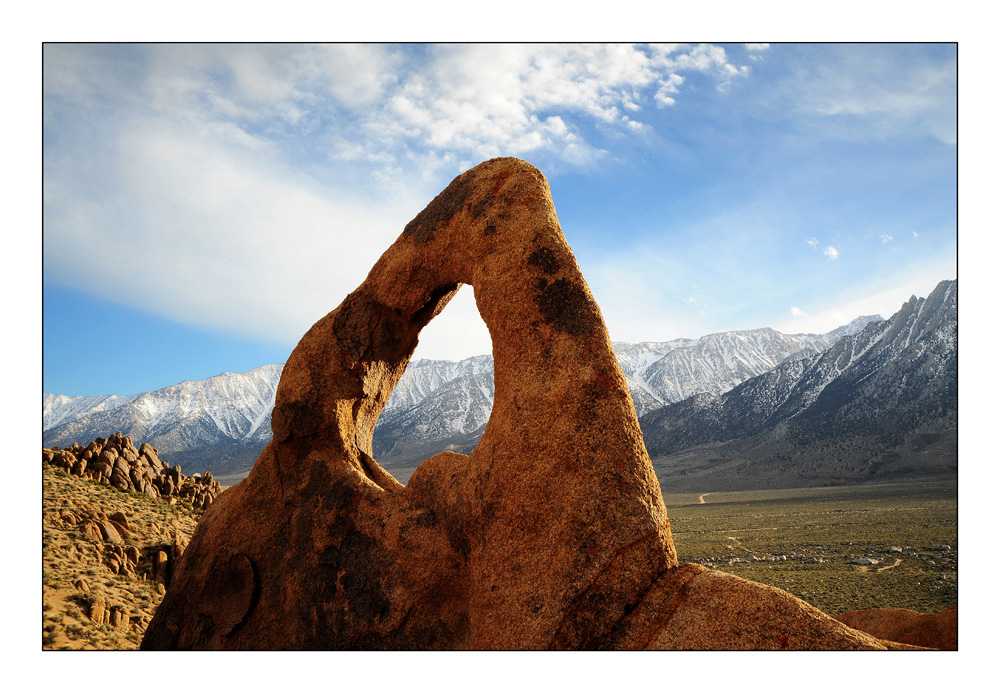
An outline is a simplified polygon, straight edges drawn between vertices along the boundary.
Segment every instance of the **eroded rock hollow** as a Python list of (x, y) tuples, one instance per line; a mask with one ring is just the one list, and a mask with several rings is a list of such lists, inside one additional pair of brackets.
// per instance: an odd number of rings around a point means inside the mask
[[(359, 288), (305, 334), (283, 368), (272, 419), (274, 436), (245, 481), (222, 493), (202, 518), (142, 643), (145, 649), (202, 648), (298, 649), (385, 648), (879, 648), (883, 643), (834, 620), (785, 592), (693, 565), (678, 565), (664, 503), (600, 311), (561, 232), (546, 180), (536, 168), (514, 158), (491, 159), (459, 176), (408, 225)], [(470, 456), (444, 452), (424, 461), (404, 488), (371, 457), (373, 427), (417, 344), (418, 334), (463, 284), (470, 284), (493, 341), (496, 393), (492, 415), (480, 443)]]

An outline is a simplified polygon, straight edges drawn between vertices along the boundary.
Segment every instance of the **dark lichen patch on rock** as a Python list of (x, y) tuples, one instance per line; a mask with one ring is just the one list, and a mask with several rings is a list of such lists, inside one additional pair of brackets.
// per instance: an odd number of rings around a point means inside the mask
[(471, 189), (472, 176), (464, 175), (457, 178), (442, 192), (404, 228), (403, 235), (412, 238), (417, 245), (421, 245), (432, 239), (434, 232), (439, 225), (448, 221), (453, 217), (457, 210), (461, 209)]
[(469, 203), (466, 207), (473, 219), (478, 219), (482, 217), (491, 209), (495, 207), (495, 196), (492, 192), (484, 194), (476, 203)]
[(309, 402), (298, 400), (291, 400), (279, 403), (272, 412), (272, 427), (275, 438), (281, 441), (286, 439), (294, 432), (299, 438), (306, 439), (317, 434), (323, 423), (322, 417), (317, 407)]
[[(486, 215), (491, 218), (486, 223), (482, 232), (484, 236), (492, 236), (501, 231), (506, 221), (508, 216), (507, 212), (502, 210), (492, 215)], [(503, 202), (507, 202), (506, 197)]]
[(599, 324), (600, 319), (596, 309), (584, 288), (578, 284), (565, 279), (560, 279), (550, 283), (541, 279), (536, 285), (539, 291), (534, 299), (545, 321), (557, 329), (573, 336), (580, 336), (593, 329)]
[(550, 248), (542, 246), (532, 252), (528, 259), (528, 264), (538, 267), (546, 274), (554, 274), (560, 269), (560, 263)]
[(390, 610), (390, 600), (382, 585), (381, 579), (390, 569), (394, 561), (392, 554), (376, 541), (361, 532), (352, 530), (348, 533), (340, 547), (337, 560), (342, 573), (340, 580), (350, 610), (359, 618), (368, 623), (387, 617)]

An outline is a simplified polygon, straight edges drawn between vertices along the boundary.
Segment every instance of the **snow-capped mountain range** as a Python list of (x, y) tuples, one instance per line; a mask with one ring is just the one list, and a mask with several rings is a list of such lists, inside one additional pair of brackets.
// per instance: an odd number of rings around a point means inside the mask
[[(169, 461), (211, 470), (216, 475), (248, 469), (271, 436), (270, 417), (282, 365), (271, 364), (243, 373), (227, 373), (199, 381), (188, 381), (162, 389), (130, 396), (69, 397), (55, 394), (43, 395), (43, 446), (64, 446), (120, 431), (139, 441), (151, 442)], [(640, 418), (697, 395), (716, 398), (755, 377), (811, 363), (844, 338), (870, 333), (873, 325), (888, 324), (879, 316), (864, 316), (826, 334), (784, 334), (769, 328), (718, 333), (695, 339), (678, 339), (667, 342), (617, 343), (613, 345)], [(443, 448), (469, 452), (477, 442), (490, 416), (494, 395), (492, 355), (471, 357), (458, 362), (422, 360), (412, 362), (395, 389), (376, 427), (374, 443), (376, 457), (390, 469), (410, 467)]]
[[(248, 467), (271, 436), (270, 417), (282, 365), (271, 364), (243, 373), (226, 373), (203, 380), (190, 381), (138, 395), (73, 397), (46, 393), (43, 398), (43, 444), (64, 446), (120, 431), (136, 440), (150, 442), (169, 458), (218, 469), (222, 459), (227, 467)], [(866, 316), (825, 335), (786, 335), (769, 328), (718, 333), (695, 339), (680, 339), (667, 342), (617, 343), (613, 345), (640, 415), (700, 392), (723, 393), (750, 377), (766, 372), (791, 356), (818, 353), (832, 345), (840, 335), (855, 333), (880, 316)], [(375, 430), (375, 452), (398, 464), (420, 457), (433, 448), (472, 449), (490, 416), (494, 394), (492, 356), (484, 355), (457, 361), (418, 360), (411, 363), (387, 404)]]
[[(868, 324), (861, 332), (846, 335), (822, 353), (790, 358), (770, 371), (746, 380), (722, 395), (704, 393), (646, 414), (639, 419), (647, 449), (655, 461), (660, 460), (667, 478), (682, 468), (687, 478), (711, 472), (713, 485), (726, 478), (733, 487), (748, 488), (751, 475), (754, 483), (786, 484), (797, 476), (801, 485), (952, 473), (957, 463), (957, 281), (942, 281), (927, 298), (911, 297), (891, 319)], [(712, 470), (687, 468), (671, 456), (692, 457), (691, 449), (698, 449), (700, 460), (711, 460)], [(675, 480), (708, 491), (708, 479)]]
[(786, 335), (769, 328), (716, 333), (697, 339), (682, 339), (659, 343), (647, 342), (638, 344), (614, 343), (613, 347), (626, 378), (639, 416), (702, 392), (722, 394), (749, 378), (762, 374), (793, 356), (819, 353), (829, 348), (842, 336), (859, 332), (865, 325), (883, 319), (876, 315), (857, 318), (849, 324), (823, 335), (804, 334)]
[(88, 442), (98, 435), (90, 436), (91, 431), (105, 431), (102, 437), (120, 430), (137, 441), (149, 442), (165, 453), (213, 444), (222, 441), (267, 441), (271, 438), (270, 415), (282, 366), (267, 365), (245, 373), (228, 373), (197, 381), (187, 381), (154, 391), (123, 397), (70, 397), (48, 394), (43, 395), (43, 440), (48, 444)]

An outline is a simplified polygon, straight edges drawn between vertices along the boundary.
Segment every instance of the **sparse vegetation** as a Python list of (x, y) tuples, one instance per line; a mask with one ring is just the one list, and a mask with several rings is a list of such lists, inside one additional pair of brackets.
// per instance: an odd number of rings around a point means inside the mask
[(924, 612), (939, 612), (957, 601), (957, 486), (954, 482), (889, 484), (785, 490), (709, 493), (700, 504), (698, 494), (664, 494), (680, 561), (695, 562), (748, 579), (785, 589), (833, 616), (856, 608), (899, 607)]
[[(201, 512), (192, 509), (190, 501), (173, 504), (138, 493), (123, 493), (106, 484), (73, 476), (43, 463), (43, 552), (42, 581), (43, 585), (42, 642), (44, 649), (137, 649), (146, 626), (162, 598), (153, 579), (152, 559), (156, 552), (172, 545), (176, 537), (185, 542), (193, 532)], [(129, 529), (121, 544), (100, 540), (87, 533), (77, 521), (100, 514), (109, 517), (120, 511), (128, 519)], [(139, 559), (131, 573), (115, 574), (112, 570), (113, 551), (133, 548), (138, 552)], [(94, 605), (103, 600), (105, 610), (119, 613), (120, 625), (98, 624), (91, 617)]]
[[(832, 615), (855, 609), (895, 606), (926, 612), (941, 611), (957, 601), (957, 484), (910, 483), (784, 490), (708, 493), (701, 504), (698, 494), (665, 494), (674, 538), (681, 561), (694, 562), (786, 590)], [(104, 484), (77, 478), (43, 464), (43, 648), (48, 649), (136, 649), (161, 597), (152, 578), (152, 553), (173, 542), (174, 532), (189, 538), (201, 514), (178, 501), (174, 505), (139, 494), (123, 494)], [(124, 545), (137, 547), (140, 557), (134, 575), (114, 575), (107, 563), (113, 544), (94, 539), (75, 525), (66, 525), (60, 518), (95, 509), (110, 515), (120, 510), (128, 517), (132, 531)], [(123, 608), (124, 620), (118, 628), (93, 622), (89, 614), (99, 600)], [(874, 561), (866, 566), (850, 562), (864, 559)]]

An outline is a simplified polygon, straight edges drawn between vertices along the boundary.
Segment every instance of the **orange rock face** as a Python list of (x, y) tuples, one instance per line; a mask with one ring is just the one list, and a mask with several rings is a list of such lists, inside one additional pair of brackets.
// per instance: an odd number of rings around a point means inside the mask
[[(547, 183), (539, 170), (517, 159), (494, 159), (460, 175), (414, 219), (374, 266), (364, 283), (304, 336), (285, 364), (272, 417), (274, 436), (246, 480), (221, 494), (203, 516), (142, 643), (145, 649), (202, 648), (304, 649), (319, 648), (744, 648), (882, 647), (878, 640), (845, 626), (786, 593), (692, 565), (678, 567), (661, 490), (644, 446), (633, 406), (600, 313), (558, 224)], [(470, 284), (493, 341), (496, 394), (491, 418), (472, 456), (444, 452), (424, 461), (404, 488), (371, 457), (373, 427), (417, 344), (417, 335), (464, 283)]]
[(838, 620), (855, 629), (863, 631), (881, 639), (928, 648), (947, 650), (958, 650), (958, 615), (957, 604), (938, 613), (926, 614), (906, 609), (896, 608), (880, 608), (848, 612), (837, 617)]

